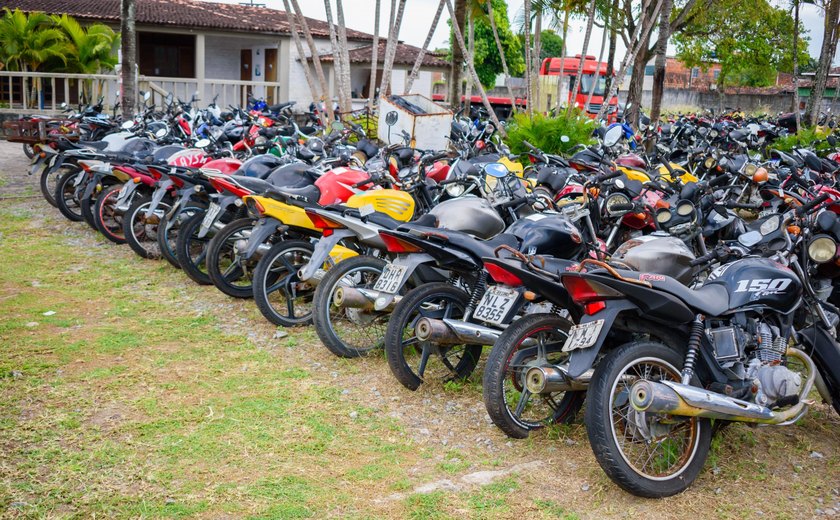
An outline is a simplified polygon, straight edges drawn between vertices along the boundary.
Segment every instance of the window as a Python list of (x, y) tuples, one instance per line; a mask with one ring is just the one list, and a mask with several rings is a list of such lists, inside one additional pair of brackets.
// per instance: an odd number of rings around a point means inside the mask
[(645, 68), (644, 75), (647, 76), (653, 76), (654, 74), (655, 66), (653, 65), (646, 65)]
[(720, 71), (719, 69), (715, 69), (713, 72), (713, 77), (715, 81), (717, 81), (720, 75)]
[(177, 77), (194, 77), (195, 69), (195, 36), (189, 35), (168, 34), (140, 32), (138, 36), (138, 63), (140, 74), (150, 76)]
[(698, 67), (694, 67), (691, 71), (691, 78), (694, 79), (698, 78), (699, 76), (700, 69)]

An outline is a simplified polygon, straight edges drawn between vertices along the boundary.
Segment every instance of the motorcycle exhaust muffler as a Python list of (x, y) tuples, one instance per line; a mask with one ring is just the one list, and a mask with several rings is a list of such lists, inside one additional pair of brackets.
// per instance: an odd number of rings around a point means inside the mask
[(594, 371), (592, 368), (588, 370), (578, 378), (573, 379), (569, 377), (567, 371), (562, 367), (551, 365), (535, 366), (528, 369), (525, 375), (525, 387), (533, 394), (540, 394), (558, 392), (586, 390), (588, 386)]
[(430, 341), (438, 344), (459, 345), (457, 344), (490, 345), (495, 344), (502, 332), (500, 331), (480, 325), (465, 322), (461, 320), (421, 318), (415, 326), (414, 332), (416, 337), (422, 341)]
[(298, 277), (304, 282), (308, 283), (313, 286), (317, 286), (322, 280), (326, 274), (326, 270), (318, 268), (313, 274), (311, 278), (307, 279), (303, 279), (304, 267), (298, 271)]
[(398, 295), (393, 296), (390, 303), (383, 309), (375, 309), (376, 300), (380, 297), (380, 292), (374, 290), (351, 287), (338, 287), (334, 293), (333, 300), (334, 305), (341, 308), (353, 308), (368, 311), (391, 312), (396, 305), (401, 300), (402, 296)]
[(647, 380), (639, 380), (630, 389), (630, 403), (634, 409), (640, 412), (660, 413), (681, 416), (709, 418), (741, 422), (777, 425), (783, 425), (795, 422), (806, 412), (808, 403), (806, 399), (813, 387), (817, 371), (814, 363), (809, 356), (800, 350), (788, 348), (786, 356), (799, 358), (808, 369), (808, 376), (800, 391), (798, 403), (785, 410), (775, 411), (770, 408), (692, 386), (669, 381), (656, 382)]
[[(245, 254), (248, 248), (248, 239), (238, 239), (234, 244), (235, 251), (239, 254)], [(272, 246), (267, 243), (261, 243), (257, 248), (257, 253), (261, 256), (268, 252)]]

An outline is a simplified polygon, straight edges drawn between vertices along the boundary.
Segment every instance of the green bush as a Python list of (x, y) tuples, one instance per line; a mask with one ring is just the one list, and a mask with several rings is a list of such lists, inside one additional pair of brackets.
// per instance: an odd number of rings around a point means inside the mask
[(833, 148), (825, 141), (825, 132), (819, 130), (815, 127), (805, 127), (795, 134), (793, 134), (777, 139), (770, 148), (785, 152), (789, 152), (796, 148), (812, 148), (816, 153), (821, 154), (829, 151)]
[[(575, 109), (570, 116), (551, 117), (535, 114), (531, 119), (524, 113), (518, 113), (510, 120), (507, 130), (508, 136), (506, 143), (513, 153), (523, 153), (527, 150), (522, 141), (527, 141), (544, 152), (552, 154), (562, 154), (578, 144), (594, 144), (592, 134), (597, 125), (595, 121), (579, 110)], [(562, 136), (568, 136), (568, 142), (563, 142)]]
[[(377, 140), (378, 132), (378, 115), (375, 111), (372, 113), (368, 113), (367, 111), (363, 111), (353, 116), (345, 118), (346, 121), (358, 124), (364, 129), (369, 139), (373, 140)], [(358, 139), (355, 135), (349, 140), (355, 143)]]

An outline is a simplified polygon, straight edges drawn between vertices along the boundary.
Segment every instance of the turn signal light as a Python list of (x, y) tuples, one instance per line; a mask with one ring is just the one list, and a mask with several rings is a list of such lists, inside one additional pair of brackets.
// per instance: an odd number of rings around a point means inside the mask
[(603, 300), (622, 296), (622, 294), (611, 288), (595, 281), (585, 279), (579, 276), (562, 276), (562, 282), (574, 301), (579, 304), (584, 305)]
[(380, 232), (380, 235), (388, 251), (392, 253), (415, 253), (422, 252), (423, 249), (409, 242), (392, 235)]

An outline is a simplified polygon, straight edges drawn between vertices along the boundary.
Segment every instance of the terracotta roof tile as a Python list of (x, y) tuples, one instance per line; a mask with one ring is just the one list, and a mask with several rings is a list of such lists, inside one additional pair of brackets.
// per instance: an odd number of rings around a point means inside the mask
[[(286, 12), (280, 10), (231, 4), (226, 4), (195, 0), (137, 0), (136, 20), (139, 25), (156, 25), (176, 27), (201, 28), (238, 32), (255, 32), (281, 34), (290, 34)], [(54, 14), (66, 14), (82, 19), (117, 22), (120, 15), (120, 0), (0, 0), (0, 8), (7, 7), (11, 9), (19, 8), (24, 11), (41, 11)], [(306, 18), (313, 36), (325, 38), (329, 36), (329, 25), (324, 21)], [(372, 36), (362, 32), (348, 29), (347, 34), (349, 39), (359, 41), (371, 41)]]
[[(395, 55), (394, 64), (413, 66), (417, 55), (421, 50), (420, 48), (403, 43), (399, 43)], [(349, 57), (351, 63), (371, 63), (372, 53), (372, 43), (348, 51)], [(427, 52), (423, 61), (423, 65), (427, 67), (438, 67), (442, 68), (449, 67), (450, 63), (442, 57), (432, 52)], [(378, 63), (384, 64), (385, 51), (387, 43), (387, 39), (380, 39), (378, 53)], [(333, 61), (334, 56), (330, 53), (319, 56), (322, 61)]]

